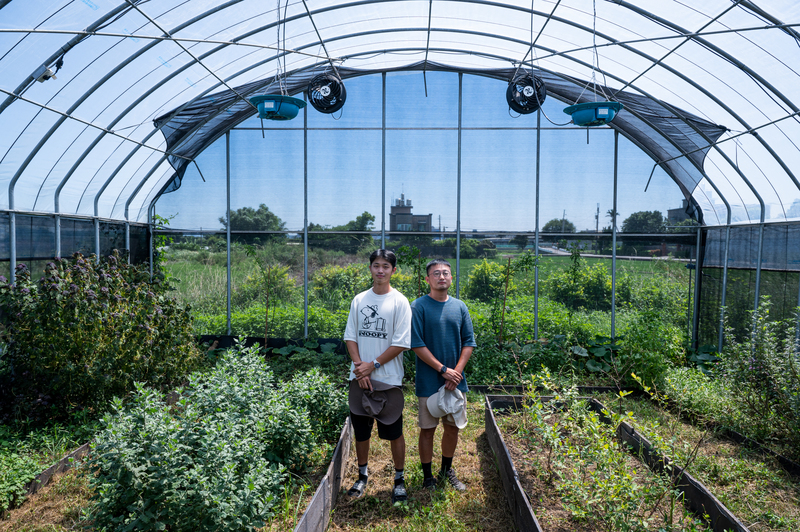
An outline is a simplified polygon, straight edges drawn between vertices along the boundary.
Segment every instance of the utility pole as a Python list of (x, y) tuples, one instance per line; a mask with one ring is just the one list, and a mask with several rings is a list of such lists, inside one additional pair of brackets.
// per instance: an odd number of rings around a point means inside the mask
[[(596, 233), (599, 233), (599, 203), (597, 203), (597, 208), (595, 217), (596, 221)], [(596, 238), (595, 241), (596, 249), (596, 253), (598, 253), (599, 255), (600, 249), (600, 242), (598, 238)]]
[(563, 210), (562, 213), (562, 223), (561, 232), (564, 233), (565, 231), (565, 210)]
[(596, 233), (599, 233), (599, 203), (597, 203), (597, 209), (595, 217), (596, 221)]

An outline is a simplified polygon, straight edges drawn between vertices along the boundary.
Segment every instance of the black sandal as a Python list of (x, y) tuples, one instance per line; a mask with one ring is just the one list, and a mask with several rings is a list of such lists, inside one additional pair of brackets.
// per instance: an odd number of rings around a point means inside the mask
[(394, 486), (392, 493), (392, 503), (393, 505), (399, 502), (404, 503), (408, 500), (407, 491), (404, 482), (400, 482)]
[(347, 492), (347, 496), (353, 499), (357, 499), (363, 496), (365, 493), (367, 482), (367, 477), (360, 477), (354, 484), (352, 488)]

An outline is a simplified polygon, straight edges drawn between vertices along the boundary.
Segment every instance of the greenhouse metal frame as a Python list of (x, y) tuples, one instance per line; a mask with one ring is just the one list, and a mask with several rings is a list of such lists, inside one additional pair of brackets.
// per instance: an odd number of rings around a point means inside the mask
[[(65, 0), (31, 2), (0, 0), (0, 91), (5, 95), (0, 105), (0, 258), (14, 266), (20, 258), (57, 257), (81, 250), (103, 255), (120, 244), (101, 240), (101, 226), (124, 230), (124, 245), (134, 262), (153, 257), (154, 207), (164, 195), (178, 190), (187, 172), (207, 148), (257, 112), (247, 98), (262, 93), (299, 94), (319, 72), (333, 72), (344, 81), (379, 74), (383, 79), (381, 243), (386, 240), (386, 75), (398, 72), (421, 72), (427, 93), (427, 75), (439, 72), (458, 73), (458, 183), (455, 237), (461, 243), (461, 78), (466, 74), (508, 81), (521, 71), (544, 79), (550, 97), (568, 104), (613, 98), (626, 106), (609, 126), (614, 130), (614, 209), (617, 213), (616, 158), (620, 133), (652, 159), (653, 169), (667, 174), (682, 192), (693, 218), (702, 224), (696, 235), (699, 267), (695, 271), (693, 337), (697, 340), (701, 303), (707, 307), (720, 349), (730, 267), (753, 273), (750, 309), (759, 306), (763, 268), (800, 277), (800, 183), (795, 173), (800, 166), (799, 74), (795, 67), (800, 51), (800, 7), (788, 1), (715, 0), (698, 7), (682, 2), (557, 0), (532, 2), (367, 0), (351, 2), (279, 2), (269, 8), (254, 0), (209, 1)], [(18, 248), (32, 249), (33, 235), (23, 244), (19, 219), (38, 226), (54, 243), (26, 256)], [(542, 111), (537, 112), (536, 168), (530, 169), (530, 181), (536, 189), (535, 224), (529, 231), (539, 246), (539, 138)], [(92, 223), (92, 238), (61, 240), (65, 223)], [(704, 297), (703, 271), (721, 270), (720, 288)], [(303, 242), (308, 256), (308, 182), (304, 182)], [(226, 157), (227, 215), (230, 219), (230, 157)], [(617, 223), (612, 223), (612, 260), (616, 259)], [(302, 130), (306, 147), (309, 129), (307, 110)], [(230, 271), (228, 267), (228, 307), (230, 313)], [(226, 235), (230, 257), (231, 228)], [(307, 180), (308, 154), (303, 160)]]

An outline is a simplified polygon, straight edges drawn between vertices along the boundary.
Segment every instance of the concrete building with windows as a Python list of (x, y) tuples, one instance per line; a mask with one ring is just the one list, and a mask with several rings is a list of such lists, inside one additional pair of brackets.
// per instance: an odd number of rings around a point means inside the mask
[(427, 232), (432, 230), (432, 213), (426, 214), (412, 214), (412, 203), (410, 199), (406, 199), (402, 193), (400, 198), (396, 198), (390, 208), (390, 218), (389, 231), (414, 231)]

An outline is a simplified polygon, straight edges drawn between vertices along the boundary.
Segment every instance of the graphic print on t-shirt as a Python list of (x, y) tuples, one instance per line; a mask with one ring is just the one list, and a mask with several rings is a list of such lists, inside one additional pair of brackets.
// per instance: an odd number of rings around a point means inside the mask
[(360, 309), (360, 312), (364, 317), (361, 323), (361, 327), (359, 331), (359, 336), (366, 337), (380, 338), (383, 339), (387, 338), (386, 327), (386, 320), (378, 315), (378, 305), (366, 305)]

